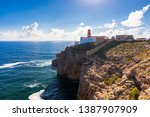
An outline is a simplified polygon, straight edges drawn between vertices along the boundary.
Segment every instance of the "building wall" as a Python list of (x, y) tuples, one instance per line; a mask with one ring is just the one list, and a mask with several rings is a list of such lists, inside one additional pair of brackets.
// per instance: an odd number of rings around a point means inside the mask
[(86, 55), (89, 56), (93, 55), (94, 54), (102, 48), (105, 47), (105, 46), (113, 41), (115, 41), (110, 39), (108, 41), (90, 50), (86, 51)]
[(95, 42), (97, 40), (95, 38), (91, 38), (89, 37), (85, 38), (81, 37), (80, 40), (80, 44), (90, 43), (91, 42)]
[(149, 40), (145, 38), (138, 38), (136, 40), (142, 41), (145, 40)]
[(103, 43), (107, 41), (109, 38), (105, 36), (99, 36), (101, 37), (96, 37), (96, 46), (98, 46), (98, 45)]
[(134, 40), (134, 36), (132, 35), (116, 35), (116, 40), (125, 41), (130, 41)]

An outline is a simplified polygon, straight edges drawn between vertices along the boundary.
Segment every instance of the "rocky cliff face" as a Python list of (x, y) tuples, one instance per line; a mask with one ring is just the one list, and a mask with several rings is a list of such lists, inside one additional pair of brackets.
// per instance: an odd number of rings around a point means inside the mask
[[(70, 50), (66, 50), (59, 55), (57, 55), (56, 64), (57, 62), (58, 71), (59, 75), (64, 73), (72, 79), (79, 79), (80, 83), (79, 82), (78, 96), (77, 94), (78, 99), (87, 100), (93, 99), (96, 100), (129, 100), (146, 99), (150, 99), (150, 44), (148, 41), (136, 42), (116, 42), (114, 41), (105, 47), (99, 50), (95, 55), (89, 56), (87, 57), (83, 51), (83, 56), (81, 56), (79, 51), (75, 51), (76, 55), (74, 56), (71, 54), (73, 50), (72, 51), (68, 48)], [(82, 57), (80, 59), (76, 59), (80, 57), (78, 56)], [(74, 71), (79, 71), (77, 72)]]
[(63, 51), (60, 53), (56, 55), (56, 59), (52, 61), (52, 65), (55, 67), (57, 67), (57, 71), (58, 75), (62, 76), (60, 77), (64, 77), (74, 80), (79, 80), (81, 72), (82, 66), (86, 59), (86, 51), (92, 49), (94, 47), (94, 43), (90, 43), (90, 44), (79, 45), (70, 47), (68, 47)]

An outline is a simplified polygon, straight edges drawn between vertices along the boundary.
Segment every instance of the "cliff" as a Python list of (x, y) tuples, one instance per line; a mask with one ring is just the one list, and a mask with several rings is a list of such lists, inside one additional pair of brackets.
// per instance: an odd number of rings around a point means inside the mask
[[(150, 43), (149, 41), (131, 42), (118, 42), (114, 41), (99, 50), (95, 54), (90, 56), (86, 56), (85, 52), (87, 49), (84, 50), (84, 51), (80, 52), (80, 50), (76, 51), (74, 51), (75, 47), (72, 47), (68, 48), (60, 54), (57, 55), (57, 59), (55, 60), (56, 66), (58, 69), (58, 74), (68, 76), (68, 78), (74, 79), (78, 79), (80, 83), (79, 84), (78, 93), (77, 98), (83, 100), (87, 99), (102, 100), (129, 100), (146, 99), (150, 99), (150, 47)], [(80, 44), (79, 47), (81, 46)], [(82, 52), (82, 57), (81, 55)]]
[(86, 51), (91, 49), (94, 48), (94, 43), (91, 43), (87, 44), (79, 45), (68, 47), (63, 51), (62, 52), (57, 54), (56, 57), (56, 59), (52, 61), (52, 65), (57, 68), (57, 74), (61, 76), (62, 77), (68, 78), (72, 80), (79, 80), (80, 76), (83, 63), (86, 61)]

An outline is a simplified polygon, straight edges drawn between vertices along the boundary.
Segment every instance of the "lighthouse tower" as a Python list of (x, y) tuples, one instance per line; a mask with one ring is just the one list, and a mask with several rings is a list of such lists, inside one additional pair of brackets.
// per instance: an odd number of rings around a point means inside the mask
[(87, 33), (87, 36), (88, 38), (91, 37), (91, 30), (89, 29)]

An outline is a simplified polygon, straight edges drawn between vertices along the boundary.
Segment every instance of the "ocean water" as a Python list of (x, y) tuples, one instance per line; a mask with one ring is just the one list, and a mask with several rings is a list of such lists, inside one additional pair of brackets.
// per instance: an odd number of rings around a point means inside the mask
[(46, 99), (53, 100), (58, 99), (56, 100), (63, 99), (61, 100), (72, 99), (76, 99), (77, 84), (64, 79), (58, 77), (57, 74), (56, 69), (53, 67), (51, 65), (52, 60), (56, 57), (56, 53), (60, 52), (60, 51), (64, 50), (65, 47), (73, 44), (73, 42), (0, 42), (0, 100), (18, 100), (39, 99)]

